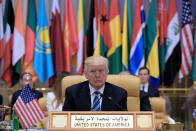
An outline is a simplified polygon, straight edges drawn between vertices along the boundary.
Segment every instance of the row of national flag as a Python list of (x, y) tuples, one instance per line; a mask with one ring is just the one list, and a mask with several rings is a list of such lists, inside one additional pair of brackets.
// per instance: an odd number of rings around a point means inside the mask
[[(143, 0), (135, 0), (135, 6), (134, 15), (132, 20), (130, 4), (130, 0), (124, 0), (124, 7), (122, 21), (121, 25), (118, 0), (113, 0), (110, 4), (109, 13), (104, 14), (100, 13), (104, 6), (101, 4), (104, 3), (104, 4), (108, 1), (101, 0), (99, 10), (97, 7), (97, 0), (94, 0), (94, 11), (90, 11), (95, 13), (94, 14), (97, 24), (94, 29), (98, 30), (93, 30), (95, 35), (97, 33), (96, 37), (93, 37), (96, 42), (93, 47), (94, 55), (101, 55), (107, 57), (109, 61), (109, 73), (113, 74), (117, 74), (125, 70), (129, 70), (132, 74), (137, 75), (140, 67), (145, 66), (150, 70), (150, 80), (155, 87), (159, 86), (161, 79), (166, 86), (170, 86), (173, 82), (176, 77), (180, 79), (183, 78), (192, 73), (192, 67), (195, 71), (196, 66), (192, 65), (195, 62), (192, 62), (193, 58), (193, 39), (192, 20), (193, 22), (191, 11), (191, 0), (182, 0), (182, 24), (179, 23), (179, 18), (177, 9), (176, 0), (169, 1), (169, 7), (167, 8), (165, 0), (158, 0), (157, 4), (158, 7), (156, 11), (155, 5), (155, 1), (151, 0), (149, 6), (148, 18), (149, 19), (145, 20), (145, 14), (144, 9)], [(100, 33), (102, 29), (101, 23), (108, 24), (105, 22), (109, 22), (109, 27), (106, 38)], [(108, 43), (105, 43), (104, 39), (108, 39)], [(111, 42), (111, 47), (107, 45)], [(107, 27), (103, 28), (107, 30)], [(193, 80), (195, 79), (193, 76)]]
[[(33, 76), (33, 83), (39, 79), (42, 83), (49, 79), (52, 85), (55, 81), (56, 77), (58, 73), (63, 71), (70, 72), (70, 60), (73, 55), (77, 55), (78, 49), (78, 42), (76, 26), (73, 7), (71, 0), (66, 0), (65, 16), (64, 17), (64, 28), (62, 34), (61, 26), (59, 2), (56, 0), (52, 0), (52, 5), (50, 17), (50, 26), (48, 26), (44, 0), (39, 0), (38, 9), (38, 13), (36, 13), (36, 7), (35, 0), (29, 0), (28, 3), (27, 21), (26, 30), (26, 34), (24, 34), (23, 14), (22, 9), (22, 0), (17, 0), (15, 12), (14, 13), (13, 6), (11, 0), (6, 0), (5, 3), (4, 16), (3, 13), (2, 0), (0, 2), (0, 15), (1, 19), (0, 24), (1, 28), (0, 29), (0, 75), (1, 79), (5, 81), (10, 87), (17, 83), (22, 72), (30, 72)], [(80, 60), (82, 61), (79, 61), (81, 65), (84, 58)], [(80, 68), (80, 73), (82, 73), (82, 66)], [(83, 0), (80, 0), (80, 3), (83, 3)], [(81, 8), (80, 12), (85, 9)], [(83, 41), (81, 41), (81, 45), (83, 45)], [(77, 58), (80, 58), (80, 53)], [(83, 39), (83, 36), (80, 37)], [(35, 15), (38, 14), (38, 16)]]
[[(15, 16), (11, 0), (6, 0), (3, 16), (2, 0), (0, 0), (0, 76), (10, 87), (18, 82), (20, 74), (26, 71), (33, 74), (33, 82), (39, 79), (42, 83), (49, 79), (50, 85), (53, 85), (59, 73), (63, 71), (67, 72), (71, 72), (71, 67), (75, 68), (78, 74), (83, 74), (84, 61), (87, 56), (100, 55), (107, 57), (109, 61), (109, 74), (118, 74), (122, 71), (128, 70), (132, 74), (137, 75), (140, 67), (145, 66), (150, 69), (150, 80), (155, 86), (159, 86), (161, 79), (165, 85), (170, 86), (179, 73), (178, 78), (183, 78), (196, 70), (194, 44), (196, 38), (193, 31), (193, 21), (191, 11), (191, 0), (182, 0), (182, 24), (179, 23), (179, 17), (177, 9), (176, 0), (170, 0), (167, 9), (166, 0), (157, 0), (157, 11), (155, 7), (155, 0), (149, 0), (149, 8), (148, 17), (146, 20), (143, 0), (135, 0), (135, 8), (133, 14), (131, 8), (132, 0), (126, 0), (122, 1), (114, 0), (110, 3), (106, 0), (91, 0), (90, 5), (88, 28), (87, 23), (84, 0), (78, 0), (77, 12), (74, 12), (74, 6), (71, 0), (66, 0), (65, 2), (63, 30), (61, 27), (61, 12), (58, 0), (53, 0), (51, 8), (49, 25), (47, 19), (44, 0), (39, 0), (38, 9), (38, 13), (36, 13), (36, 7), (35, 0), (28, 0), (26, 34), (24, 30), (22, 6), (21, 0), (17, 0), (15, 14)], [(120, 18), (120, 13), (119, 2), (124, 4), (122, 20)], [(193, 80), (196, 80), (196, 73), (192, 73)], [(74, 14), (77, 14), (77, 22)]]

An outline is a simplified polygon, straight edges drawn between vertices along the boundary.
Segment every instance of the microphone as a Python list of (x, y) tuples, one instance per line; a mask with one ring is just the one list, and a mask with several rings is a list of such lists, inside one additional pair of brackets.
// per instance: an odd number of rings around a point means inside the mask
[(104, 99), (102, 100), (106, 100), (103, 98), (107, 98), (105, 99), (107, 100), (117, 107), (119, 109), (122, 111), (126, 111), (124, 108), (117, 103), (113, 101), (112, 97), (104, 95), (105, 94), (100, 93), (100, 96)]
[(104, 96), (104, 94), (100, 93), (100, 98), (103, 98)]

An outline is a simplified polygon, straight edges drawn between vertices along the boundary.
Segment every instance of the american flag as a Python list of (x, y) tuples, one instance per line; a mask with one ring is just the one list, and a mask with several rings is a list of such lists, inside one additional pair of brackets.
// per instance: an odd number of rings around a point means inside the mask
[(30, 87), (28, 83), (23, 89), (20, 95), (16, 101), (13, 107), (18, 116), (19, 116), (21, 124), (24, 126), (22, 127), (28, 128), (34, 125), (39, 121), (45, 117), (45, 114), (41, 108), (41, 107), (36, 98), (35, 93), (33, 93), (31, 88)]
[(182, 29), (181, 36), (182, 36), (181, 40), (182, 44), (181, 42), (182, 57), (181, 66), (179, 74), (179, 78), (182, 78), (189, 74), (192, 70), (192, 66), (193, 50), (193, 37), (192, 26), (191, 19), (192, 21), (191, 11), (191, 7), (190, 0), (183, 0), (182, 21)]

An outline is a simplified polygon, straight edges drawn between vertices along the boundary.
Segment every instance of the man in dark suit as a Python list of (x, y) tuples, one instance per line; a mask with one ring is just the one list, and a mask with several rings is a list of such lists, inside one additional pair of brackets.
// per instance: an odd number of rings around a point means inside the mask
[[(32, 76), (29, 72), (26, 72), (22, 73), (20, 82), (23, 88), (26, 84), (28, 84), (32, 87), (33, 87), (32, 84)], [(22, 90), (17, 90), (19, 91), (14, 92), (12, 97), (11, 104), (11, 108), (13, 108), (13, 106), (18, 98)], [(32, 90), (35, 94), (37, 99), (41, 98), (42, 96), (43, 98), (43, 93), (39, 91), (38, 91), (33, 88)]]
[[(140, 90), (140, 111), (151, 111), (151, 105), (149, 99), (148, 93), (144, 92), (145, 91)], [(130, 75), (130, 72), (128, 71), (124, 71), (120, 72), (120, 75)]]
[(160, 95), (158, 89), (153, 87), (153, 86), (149, 81), (149, 77), (150, 77), (149, 73), (149, 69), (145, 67), (141, 67), (139, 70), (139, 77), (141, 81), (140, 87), (140, 91), (143, 91), (149, 94), (147, 95), (150, 97), (159, 97)]
[(92, 57), (88, 57), (85, 61), (85, 66), (84, 71), (85, 77), (89, 80), (84, 82), (70, 86), (66, 90), (65, 96), (66, 96), (62, 111), (127, 111), (127, 91), (115, 85), (106, 82), (106, 80), (108, 73), (108, 60), (105, 58), (101, 56), (90, 56)]

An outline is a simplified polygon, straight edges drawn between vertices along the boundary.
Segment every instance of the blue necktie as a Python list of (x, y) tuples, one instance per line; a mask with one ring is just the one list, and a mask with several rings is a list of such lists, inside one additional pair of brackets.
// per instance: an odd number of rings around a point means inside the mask
[(100, 100), (98, 96), (100, 93), (99, 91), (95, 91), (94, 93), (95, 95), (95, 99), (94, 97), (93, 104), (92, 111), (101, 111)]

